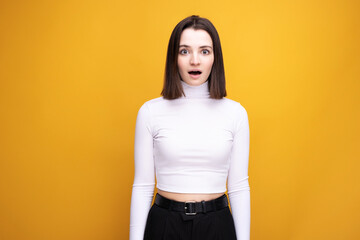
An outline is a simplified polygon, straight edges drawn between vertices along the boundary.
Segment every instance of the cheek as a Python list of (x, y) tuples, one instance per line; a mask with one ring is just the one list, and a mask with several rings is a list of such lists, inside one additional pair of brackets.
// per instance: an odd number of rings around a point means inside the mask
[(213, 58), (211, 59), (209, 59), (206, 63), (207, 68), (210, 72), (211, 71), (214, 60)]
[(185, 66), (184, 67), (184, 63), (182, 59), (180, 58), (178, 58), (178, 62), (177, 65), (180, 72), (182, 72)]

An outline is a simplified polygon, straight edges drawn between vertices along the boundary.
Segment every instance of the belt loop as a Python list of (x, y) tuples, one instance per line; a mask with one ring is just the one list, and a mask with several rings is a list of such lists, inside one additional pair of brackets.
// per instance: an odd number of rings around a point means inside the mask
[(205, 212), (206, 214), (206, 205), (204, 200), (201, 201), (201, 202), (204, 214)]

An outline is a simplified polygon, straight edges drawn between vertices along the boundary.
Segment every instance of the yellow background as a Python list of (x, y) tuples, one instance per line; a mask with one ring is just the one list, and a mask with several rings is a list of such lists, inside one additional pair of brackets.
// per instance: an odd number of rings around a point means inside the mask
[(136, 113), (145, 101), (159, 96), (162, 87), (167, 43), (174, 25), (192, 13), (211, 19), (218, 30), (222, 42), (227, 82), (228, 97), (241, 103), (248, 111), (251, 135), (249, 176), (251, 195), (251, 239), (258, 240), (360, 239), (360, 150), (360, 110), (360, 2), (355, 0), (239, 1), (212, 1), (208, 0), (158, 1), (0, 1), (0, 240), (111, 240), (128, 238), (131, 190), (133, 178), (133, 150)]

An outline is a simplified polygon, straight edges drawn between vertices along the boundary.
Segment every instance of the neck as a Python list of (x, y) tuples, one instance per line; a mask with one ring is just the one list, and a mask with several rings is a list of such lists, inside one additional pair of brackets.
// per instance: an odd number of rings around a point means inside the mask
[(194, 86), (190, 85), (185, 82), (181, 80), (181, 83), (185, 94), (186, 95), (181, 98), (188, 98), (186, 99), (193, 98), (209, 98), (210, 96), (209, 88), (208, 84), (208, 80), (201, 84), (202, 85)]

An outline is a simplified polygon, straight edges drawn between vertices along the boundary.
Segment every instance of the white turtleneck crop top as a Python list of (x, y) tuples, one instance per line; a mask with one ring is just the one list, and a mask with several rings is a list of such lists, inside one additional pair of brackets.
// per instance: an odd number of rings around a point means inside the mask
[(177, 99), (169, 100), (159, 97), (145, 102), (140, 108), (136, 119), (134, 152), (135, 164), (135, 173), (132, 191), (130, 215), (130, 240), (142, 240), (148, 213), (152, 202), (155, 184), (155, 175), (157, 182), (156, 187), (164, 191), (180, 193), (224, 193), (227, 189), (238, 240), (250, 240), (250, 190), (248, 180), (249, 143), (249, 126), (247, 113), (244, 107), (239, 103), (224, 97), (223, 99), (211, 99), (207, 81), (198, 86), (193, 86), (181, 81), (185, 95)]

